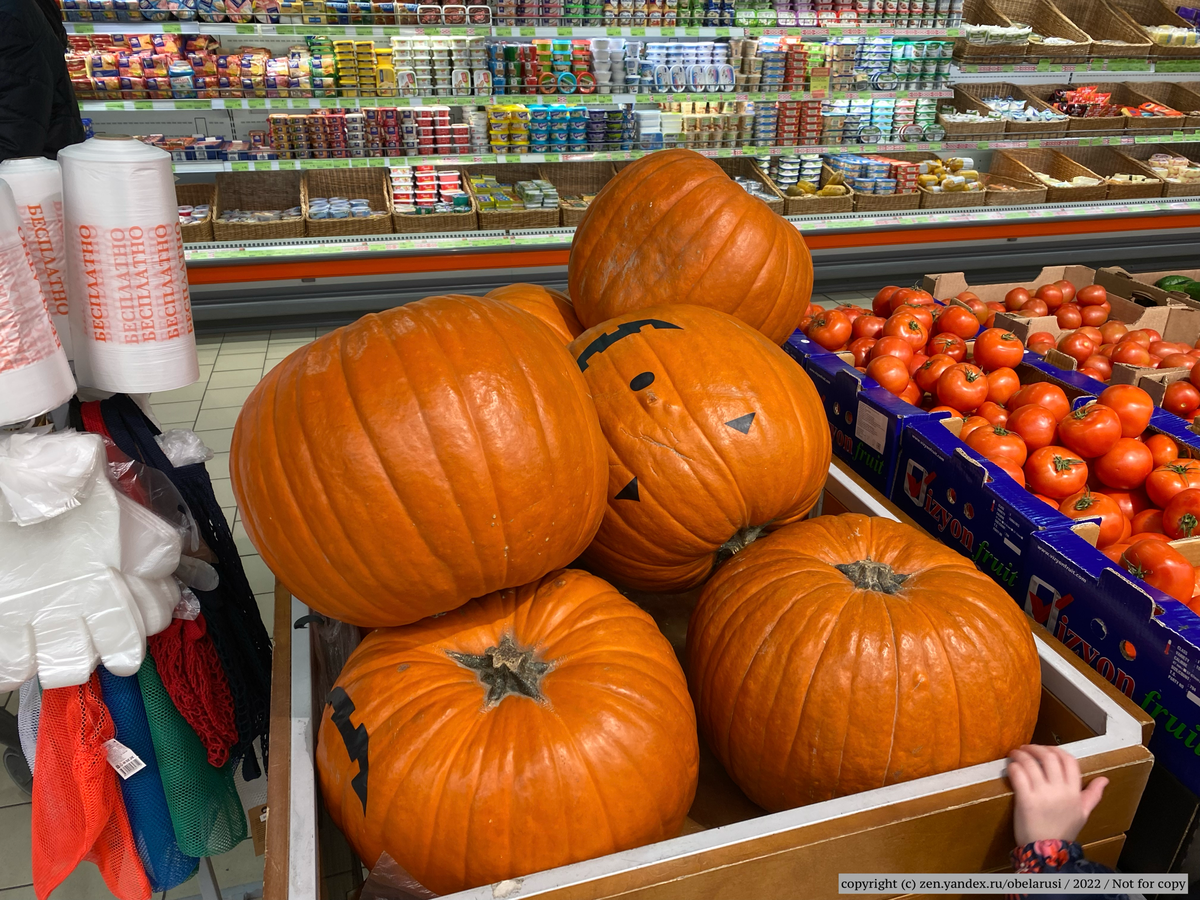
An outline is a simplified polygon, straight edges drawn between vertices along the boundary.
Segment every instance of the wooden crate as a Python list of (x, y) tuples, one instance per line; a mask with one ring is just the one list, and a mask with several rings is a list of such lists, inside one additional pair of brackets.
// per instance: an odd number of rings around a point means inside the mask
[[(1012, 840), (1013, 795), (1003, 777), (1005, 764), (1002, 760), (774, 814), (764, 813), (743, 795), (701, 743), (700, 785), (681, 836), (633, 850), (529, 875), (519, 880), (519, 897), (546, 900), (691, 900), (702, 897), (752, 897), (759, 900), (836, 896), (837, 875), (852, 872), (982, 872), (1007, 870)], [(316, 636), (291, 627), (309, 609), (277, 585), (267, 848), (264, 900), (316, 900), (328, 885), (323, 861), (331, 855), (322, 843), (341, 839), (319, 831), (319, 800), (314, 782), (313, 743), (325, 699), (313, 679), (325, 652)], [(1031, 624), (1042, 665), (1042, 703), (1034, 741), (1061, 745), (1078, 758), (1085, 780), (1104, 775), (1111, 782), (1079, 838), (1090, 858), (1114, 865), (1150, 772), (1152, 758), (1146, 747), (1154, 720), (1039, 626)], [(912, 522), (835, 461), (823, 500), (824, 512), (852, 511)], [(679, 654), (697, 592), (641, 600)], [(512, 882), (449, 894), (442, 900), (491, 900), (512, 890)], [(910, 896), (898, 890), (884, 896), (895, 898)]]

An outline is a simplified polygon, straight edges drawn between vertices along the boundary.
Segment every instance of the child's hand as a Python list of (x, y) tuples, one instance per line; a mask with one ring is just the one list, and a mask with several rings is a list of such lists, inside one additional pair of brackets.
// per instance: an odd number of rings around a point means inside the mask
[(1059, 840), (1074, 841), (1101, 798), (1109, 779), (1097, 776), (1085, 789), (1081, 789), (1080, 769), (1074, 757), (1057, 747), (1037, 745), (1026, 745), (1011, 752), (1007, 773), (1015, 794), (1014, 829), (1017, 845), (1022, 847), (1039, 840)]

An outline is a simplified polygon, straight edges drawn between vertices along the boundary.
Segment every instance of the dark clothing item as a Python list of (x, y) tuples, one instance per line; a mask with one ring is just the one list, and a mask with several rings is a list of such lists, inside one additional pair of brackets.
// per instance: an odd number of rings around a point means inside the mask
[[(1102, 864), (1084, 858), (1082, 846), (1078, 843), (1061, 840), (1042, 840), (1014, 849), (1011, 854), (1011, 860), (1014, 871), (1018, 874), (1068, 874), (1109, 873), (1113, 871)], [(1039, 895), (1037, 900), (1129, 900), (1126, 894), (1107, 894), (1103, 895), (1058, 895)], [(1028, 895), (1009, 895), (1016, 900), (1023, 900)]]
[(49, 8), (43, 9), (41, 0), (0, 0), (0, 160), (18, 157), (45, 156), (54, 159), (61, 148), (85, 140), (85, 133), (64, 57), (66, 42), (65, 29), (51, 17)]

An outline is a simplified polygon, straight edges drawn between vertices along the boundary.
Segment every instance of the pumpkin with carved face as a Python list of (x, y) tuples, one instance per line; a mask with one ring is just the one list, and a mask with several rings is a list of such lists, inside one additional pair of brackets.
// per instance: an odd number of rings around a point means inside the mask
[(824, 485), (832, 451), (829, 430), (815, 387), (799, 365), (760, 333), (730, 315), (705, 307), (672, 304), (621, 315), (583, 333), (569, 346), (593, 398), (608, 447), (608, 505), (599, 531), (583, 559), (625, 585), (647, 591), (682, 591), (700, 584), (721, 558), (737, 551), (760, 533), (804, 517), (814, 505)]

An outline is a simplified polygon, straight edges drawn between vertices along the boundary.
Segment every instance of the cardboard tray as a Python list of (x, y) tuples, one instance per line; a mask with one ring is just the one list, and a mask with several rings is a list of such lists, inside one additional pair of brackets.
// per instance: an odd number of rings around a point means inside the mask
[[(955, 296), (964, 291), (974, 292), (985, 303), (994, 301), (1003, 302), (1006, 292), (1017, 287), (1024, 287), (1032, 293), (1040, 285), (1063, 279), (1069, 280), (1078, 288), (1093, 284), (1096, 270), (1083, 266), (1045, 266), (1037, 278), (1028, 282), (969, 285), (963, 272), (932, 274), (924, 277), (921, 287), (936, 298), (944, 300)], [(1024, 181), (1032, 180), (1026, 177)]]
[[(766, 814), (745, 798), (702, 745), (700, 786), (681, 837), (447, 896), (456, 900), (487, 900), (507, 896), (582, 900), (618, 897), (666, 900), (701, 897), (752, 896), (759, 900), (792, 900), (801, 886), (806, 897), (837, 897), (837, 874), (855, 871), (1002, 871), (1008, 869), (1013, 803), (1001, 760), (775, 814)], [(330, 666), (324, 646), (312, 629), (295, 631), (292, 624), (310, 610), (276, 585), (271, 733), (276, 750), (270, 761), (264, 900), (309, 900), (336, 895), (325, 866), (345, 863), (344, 838), (319, 824), (323, 816), (314, 780), (313, 749)], [(1103, 774), (1111, 783), (1079, 838), (1092, 858), (1114, 864), (1148, 778), (1152, 759), (1144, 745), (1150, 738), (1151, 718), (1041, 630), (1033, 628), (1042, 669), (1043, 695), (1034, 741), (1059, 744), (1079, 759), (1085, 780)], [(833, 467), (825, 502), (830, 513), (846, 510), (899, 517), (886, 501)], [(661, 597), (646, 606), (679, 652), (694, 594)], [(934, 835), (955, 835), (953, 840), (930, 839)]]

